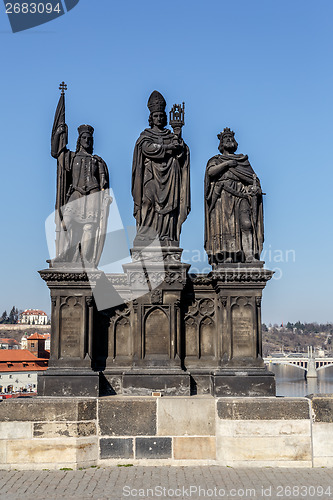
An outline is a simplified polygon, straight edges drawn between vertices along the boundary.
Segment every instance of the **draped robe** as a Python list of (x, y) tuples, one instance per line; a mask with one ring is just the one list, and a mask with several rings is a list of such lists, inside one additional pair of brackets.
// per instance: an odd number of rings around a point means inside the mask
[(101, 158), (95, 155), (81, 155), (67, 149), (67, 138), (64, 133), (60, 134), (55, 131), (52, 136), (51, 145), (52, 156), (57, 159), (57, 185), (56, 208), (56, 223), (57, 227), (56, 250), (57, 258), (71, 262), (80, 261), (80, 255), (76, 248), (79, 242), (73, 238), (72, 227), (76, 224), (94, 224), (94, 248), (89, 256), (84, 257), (95, 266), (99, 262), (104, 244), (107, 220), (111, 201), (109, 194), (109, 178), (107, 166)]
[[(223, 254), (231, 254), (235, 256), (242, 253), (242, 244), (240, 214), (242, 207), (246, 206), (250, 214), (253, 240), (253, 254), (258, 260), (262, 251), (264, 238), (263, 225), (263, 208), (261, 192), (251, 195), (254, 185), (254, 179), (258, 180), (250, 164), (246, 155), (238, 154), (219, 154), (208, 160), (205, 177), (205, 249), (211, 261)], [(237, 163), (237, 167), (228, 167), (215, 176), (211, 174), (210, 169), (218, 164), (234, 159)]]
[(153, 234), (163, 241), (172, 241), (178, 243), (182, 224), (186, 219), (190, 209), (190, 197), (189, 150), (186, 143), (179, 154), (166, 152), (175, 137), (169, 129), (159, 130), (145, 129), (137, 141), (134, 149), (132, 173), (132, 192), (134, 203), (134, 216), (137, 222), (137, 239), (142, 240), (149, 239), (149, 235)]

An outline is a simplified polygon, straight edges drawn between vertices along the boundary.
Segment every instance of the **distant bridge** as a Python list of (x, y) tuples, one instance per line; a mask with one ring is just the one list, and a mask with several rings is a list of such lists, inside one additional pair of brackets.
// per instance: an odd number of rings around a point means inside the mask
[(279, 364), (296, 365), (303, 369), (307, 371), (308, 369), (309, 359), (314, 359), (315, 365), (316, 370), (330, 366), (333, 366), (333, 357), (318, 358), (298, 357), (290, 357), (286, 356), (282, 357), (273, 357), (269, 356), (264, 358), (264, 362), (267, 364)]
[(272, 364), (281, 364), (286, 365), (297, 366), (302, 369), (306, 372), (306, 376), (310, 376), (310, 371), (313, 377), (316, 377), (316, 373), (321, 370), (333, 365), (333, 357), (328, 357), (316, 358), (311, 354), (307, 357), (299, 356), (299, 357), (292, 355), (287, 355), (279, 357), (269, 356), (264, 358), (264, 361), (268, 366)]

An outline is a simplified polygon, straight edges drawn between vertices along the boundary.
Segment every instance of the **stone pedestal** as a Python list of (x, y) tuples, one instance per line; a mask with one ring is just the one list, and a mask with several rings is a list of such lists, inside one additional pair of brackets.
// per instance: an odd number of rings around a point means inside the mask
[(181, 309), (182, 293), (187, 280), (187, 274), (190, 266), (180, 262), (182, 249), (175, 247), (149, 247), (141, 248), (137, 247), (131, 250), (133, 262), (124, 266), (133, 298), (132, 337), (132, 366), (130, 370), (126, 369), (122, 374), (123, 394), (150, 394), (155, 391), (165, 394), (177, 394), (181, 395), (190, 394), (190, 377), (182, 368)]
[(94, 315), (94, 302), (92, 291), (94, 285), (102, 273), (96, 270), (83, 271), (78, 269), (56, 267), (48, 270), (40, 271), (40, 275), (46, 282), (50, 290), (52, 307), (51, 318), (51, 353), (48, 370), (43, 374), (38, 376), (38, 394), (45, 396), (99, 396), (99, 374), (91, 368), (93, 345)]
[(220, 330), (218, 334), (221, 339), (221, 354), (220, 367), (211, 374), (212, 394), (216, 396), (268, 396), (275, 395), (275, 383), (274, 374), (266, 370), (262, 357), (261, 308), (262, 291), (268, 280), (272, 278), (273, 272), (263, 268), (263, 261), (249, 264), (219, 264), (213, 268), (212, 276), (214, 287), (219, 298)]
[[(38, 394), (52, 396), (135, 395), (150, 396), (154, 391), (166, 395), (180, 395), (211, 394), (215, 396), (275, 396), (275, 375), (266, 369), (262, 357), (261, 318), (261, 298), (263, 289), (273, 273), (263, 268), (263, 263), (216, 265), (210, 274), (188, 275), (189, 265), (181, 262), (182, 249), (175, 247), (137, 247), (131, 250), (133, 262), (124, 265), (124, 275), (107, 275), (97, 270), (83, 270), (55, 267), (39, 272), (51, 290), (52, 312), (51, 355), (48, 371), (39, 376)], [(111, 292), (120, 296), (116, 306), (99, 308), (101, 296), (107, 298)]]

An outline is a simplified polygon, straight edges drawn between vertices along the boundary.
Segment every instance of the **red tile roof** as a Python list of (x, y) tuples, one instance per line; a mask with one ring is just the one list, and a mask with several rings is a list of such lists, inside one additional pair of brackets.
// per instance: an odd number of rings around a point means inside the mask
[(18, 363), (12, 363), (8, 364), (0, 363), (0, 373), (9, 372), (26, 372), (39, 371), (43, 371), (47, 370), (47, 364), (46, 360), (43, 364), (41, 363), (39, 364), (35, 362), (29, 363), (22, 362), (22, 363), (16, 362)]
[(27, 340), (36, 340), (40, 339), (45, 340), (45, 336), (36, 332), (37, 333), (32, 334), (31, 336), (27, 337)]
[(38, 315), (47, 316), (47, 315), (44, 311), (35, 309), (28, 309), (21, 313), (21, 315)]
[(15, 339), (9, 338), (0, 338), (0, 344), (3, 343), (7, 343), (5, 344), (9, 343), (13, 344), (18, 345), (18, 343)]
[(31, 353), (30, 351), (22, 349), (23, 350), (9, 350), (5, 349), (0, 351), (0, 372), (32, 371), (38, 371), (47, 370), (48, 360), (44, 358), (38, 358)]
[(16, 349), (12, 350), (2, 349), (0, 351), (0, 363), (3, 362), (11, 362), (9, 361), (15, 362), (32, 361), (36, 361), (40, 359), (44, 360), (44, 358), (38, 358), (32, 353), (29, 350), (25, 349)]

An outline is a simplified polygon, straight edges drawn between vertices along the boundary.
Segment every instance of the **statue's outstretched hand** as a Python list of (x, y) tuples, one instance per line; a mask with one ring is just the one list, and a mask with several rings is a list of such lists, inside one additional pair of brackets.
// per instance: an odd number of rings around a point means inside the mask
[(65, 124), (60, 124), (57, 128), (57, 133), (59, 134), (67, 132), (67, 125)]

